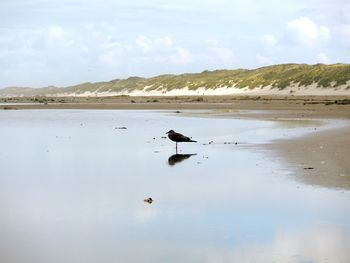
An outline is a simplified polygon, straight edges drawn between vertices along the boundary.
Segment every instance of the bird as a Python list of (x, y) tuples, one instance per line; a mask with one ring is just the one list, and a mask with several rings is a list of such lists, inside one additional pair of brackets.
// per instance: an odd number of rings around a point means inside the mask
[(173, 130), (171, 130), (166, 133), (167, 135), (168, 133), (168, 138), (173, 141), (176, 142), (176, 153), (177, 151), (177, 143), (182, 142), (198, 142), (196, 141), (191, 139), (191, 138), (179, 133), (178, 133)]

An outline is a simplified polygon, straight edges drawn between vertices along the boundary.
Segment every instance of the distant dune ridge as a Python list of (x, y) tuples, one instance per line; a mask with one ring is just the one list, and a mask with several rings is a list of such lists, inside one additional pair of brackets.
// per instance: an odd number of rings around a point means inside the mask
[(153, 96), (208, 95), (255, 95), (279, 95), (283, 94), (308, 95), (350, 95), (350, 64), (334, 64), (330, 65), (318, 64), (314, 65), (298, 64), (283, 64), (264, 67), (250, 70), (246, 69), (206, 71), (199, 73), (175, 75), (162, 75), (150, 78), (132, 77), (125, 79), (118, 79), (105, 82), (87, 83), (61, 88), (51, 86), (43, 88), (33, 88), (11, 87), (0, 89), (0, 97), (6, 97), (31, 96), (66, 96), (97, 97), (125, 95), (134, 96)]

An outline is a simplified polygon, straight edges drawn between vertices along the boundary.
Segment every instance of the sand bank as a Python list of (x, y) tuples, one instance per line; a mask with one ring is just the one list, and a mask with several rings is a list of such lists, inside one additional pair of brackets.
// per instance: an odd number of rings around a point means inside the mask
[(318, 87), (317, 82), (307, 86), (294, 83), (283, 89), (270, 86), (260, 86), (253, 88), (246, 87), (244, 88), (239, 88), (235, 85), (229, 86), (222, 86), (215, 88), (211, 88), (201, 87), (194, 89), (187, 87), (181, 87), (170, 90), (163, 88), (154, 89), (150, 86), (146, 86), (142, 89), (136, 89), (131, 91), (127, 89), (119, 91), (111, 91), (113, 90), (105, 91), (88, 91), (80, 93), (74, 93), (70, 92), (53, 94), (57, 97), (100, 97), (123, 96), (137, 97), (142, 96), (147, 97), (160, 96), (220, 96), (239, 95), (243, 96), (248, 95), (259, 95), (263, 96), (280, 95), (292, 95), (305, 96), (309, 95), (326, 96), (334, 95), (343, 96), (350, 96), (350, 80), (346, 84), (335, 87), (332, 86), (325, 88)]
[(9, 103), (9, 105), (0, 105), (0, 109), (99, 109), (172, 109), (179, 110), (183, 109), (246, 110), (257, 110), (262, 111), (277, 110), (282, 112), (276, 112), (277, 117), (281, 113), (296, 117), (294, 116), (298, 115), (308, 117), (316, 115), (327, 117), (350, 117), (350, 96), (183, 96), (141, 97), (118, 96), (116, 97), (102, 97), (98, 98), (90, 97), (73, 97), (59, 98), (55, 97), (47, 98), (46, 97), (40, 98), (14, 98), (0, 99), (0, 103)]
[(285, 140), (280, 140), (276, 141), (267, 147), (277, 153), (276, 157), (285, 162), (288, 166), (296, 178), (308, 184), (343, 189), (350, 189), (350, 126), (323, 131), (315, 131), (311, 134), (304, 137)]

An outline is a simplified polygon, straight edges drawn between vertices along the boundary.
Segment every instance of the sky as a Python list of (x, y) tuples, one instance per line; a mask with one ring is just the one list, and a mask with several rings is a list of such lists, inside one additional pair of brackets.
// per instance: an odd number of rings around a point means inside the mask
[(175, 0), (169, 1), (151, 0), (0, 0), (0, 88), (11, 86), (42, 87), (51, 85), (64, 86), (88, 82), (106, 81), (133, 76), (149, 77), (164, 74), (177, 74), (189, 72), (201, 72), (205, 70), (247, 68), (255, 68), (268, 65), (286, 63), (326, 63), (350, 63), (350, 0)]

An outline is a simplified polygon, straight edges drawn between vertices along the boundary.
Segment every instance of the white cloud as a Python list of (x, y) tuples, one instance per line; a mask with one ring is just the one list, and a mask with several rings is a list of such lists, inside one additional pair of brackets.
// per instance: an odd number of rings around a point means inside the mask
[(14, 35), (13, 39), (16, 40), (11, 42), (13, 43), (17, 42), (17, 47), (24, 48), (40, 49), (42, 50), (46, 48), (66, 48), (71, 47), (78, 41), (79, 33), (69, 29), (66, 29), (60, 26), (56, 25), (51, 25), (51, 26), (31, 28), (25, 28), (18, 31)]
[(115, 67), (121, 65), (121, 58), (122, 52), (119, 50), (111, 50), (107, 52), (100, 56), (99, 57), (100, 62), (101, 62), (105, 65), (109, 66), (110, 67)]
[(330, 63), (330, 59), (325, 53), (321, 52), (322, 53), (318, 53), (317, 56), (317, 62), (319, 63), (328, 64)]
[(271, 34), (267, 34), (263, 36), (262, 39), (263, 44), (265, 44), (267, 46), (272, 47), (276, 46), (276, 45), (278, 42), (277, 38), (273, 35)]
[(69, 47), (73, 45), (75, 41), (74, 40), (73, 33), (68, 30), (67, 30), (60, 26), (50, 26), (45, 30), (46, 40), (49, 47), (54, 48), (65, 48)]
[(125, 49), (123, 45), (118, 42), (114, 41), (110, 42), (103, 43), (101, 46), (103, 50), (103, 54), (99, 56), (99, 61), (103, 64), (109, 67), (114, 67), (119, 66), (121, 65), (123, 61), (123, 57)]
[(160, 49), (168, 47), (170, 47), (173, 45), (173, 41), (171, 37), (168, 36), (156, 38), (149, 38), (143, 35), (139, 35), (135, 41), (136, 45), (142, 49), (143, 53), (148, 54), (146, 53), (156, 52)]
[[(170, 63), (180, 65), (184, 65), (193, 62), (193, 57), (190, 51), (184, 47), (175, 45), (173, 39), (169, 36), (151, 38), (143, 35), (139, 35), (135, 41), (136, 46), (130, 50), (130, 57), (133, 57), (133, 61), (144, 61), (155, 62), (158, 64)], [(143, 55), (140, 56), (138, 50), (141, 49)]]
[(344, 44), (348, 47), (350, 47), (350, 24), (343, 24), (345, 25), (341, 25), (341, 33), (340, 31), (341, 37), (342, 39)]
[(350, 24), (346, 24), (342, 26), (343, 30), (343, 32), (348, 38), (349, 36), (348, 40), (350, 40)]
[(113, 67), (130, 64), (131, 66), (136, 63), (143, 66), (148, 65), (151, 63), (156, 64), (169, 64), (184, 65), (193, 61), (193, 57), (190, 51), (183, 47), (174, 45), (172, 38), (168, 36), (152, 38), (144, 35), (139, 35), (134, 42), (134, 43), (110, 41), (108, 40), (101, 44), (103, 54), (99, 56), (99, 61), (106, 66)]
[(102, 43), (101, 46), (102, 48), (106, 50), (113, 49), (120, 49), (122, 46), (122, 44), (116, 41), (112, 41), (108, 40), (108, 41)]
[(233, 64), (234, 60), (234, 55), (231, 49), (224, 47), (212, 47), (211, 49), (217, 58), (219, 63), (225, 66), (230, 66)]
[(33, 29), (25, 29), (21, 30), (17, 33), (16, 37), (21, 48), (25, 47), (26, 48), (34, 48), (43, 47), (45, 41), (44, 40), (44, 30), (40, 28), (37, 28)]
[(50, 38), (57, 39), (64, 39), (66, 34), (65, 30), (62, 27), (58, 26), (53, 26), (49, 27), (47, 31), (48, 31), (48, 35)]
[(81, 47), (81, 51), (86, 52), (90, 51), (89, 50), (89, 49), (86, 45), (82, 45)]
[(5, 45), (12, 44), (14, 42), (14, 38), (9, 36), (0, 36), (0, 45)]
[(175, 64), (187, 64), (191, 62), (192, 62), (192, 56), (190, 52), (186, 49), (182, 47), (176, 47), (176, 53), (170, 56), (170, 61)]
[(12, 55), (13, 53), (14, 55), (14, 51), (13, 51), (6, 49), (1, 49), (0, 47), (0, 59), (3, 59)]
[(173, 45), (173, 41), (172, 38), (169, 37), (169, 36), (165, 36), (167, 37), (157, 38), (154, 40), (155, 44), (163, 46), (171, 46)]
[(272, 64), (273, 60), (272, 62), (272, 59), (266, 56), (259, 54), (258, 53), (256, 57), (258, 62), (258, 63), (264, 65)]
[(345, 4), (342, 9), (342, 13), (344, 18), (347, 22), (350, 22), (350, 3), (346, 4)]
[(303, 44), (312, 44), (316, 42), (317, 41), (325, 41), (329, 39), (330, 37), (330, 31), (328, 27), (324, 26), (320, 26), (318, 25), (308, 17), (302, 17), (288, 22), (287, 27), (297, 41)]
[(136, 44), (137, 45), (142, 48), (143, 52), (146, 53), (150, 52), (152, 48), (152, 44), (150, 40), (146, 37), (142, 35), (138, 36), (135, 42)]
[(211, 40), (207, 40), (208, 50), (209, 54), (211, 58), (214, 62), (222, 67), (228, 67), (232, 66), (235, 60), (234, 54), (232, 50), (229, 48), (223, 46), (215, 39), (209, 39)]

